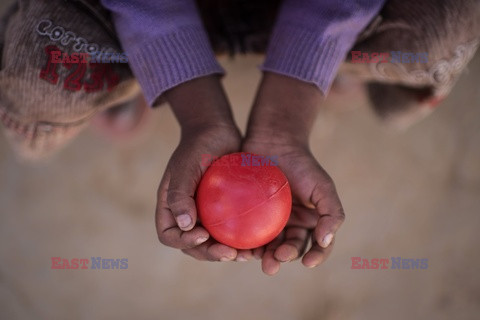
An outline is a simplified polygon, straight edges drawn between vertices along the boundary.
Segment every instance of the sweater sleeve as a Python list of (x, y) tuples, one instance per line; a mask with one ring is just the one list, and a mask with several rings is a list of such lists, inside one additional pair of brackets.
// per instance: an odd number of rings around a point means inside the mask
[(368, 24), (380, 10), (385, 0), (353, 0), (349, 1), (327, 0), (285, 0), (280, 11), (269, 45), (265, 62), (261, 67), (262, 70), (281, 74), (315, 84), (326, 96), (340, 64), (346, 57), (349, 49), (353, 46), (358, 35)]
[(121, 43), (128, 56), (130, 65), (143, 90), (148, 103), (152, 105), (167, 90), (187, 81), (195, 78), (212, 74), (222, 74), (224, 71), (218, 63), (211, 48), (196, 7), (194, 0), (102, 0), (102, 5), (112, 12), (116, 30)]

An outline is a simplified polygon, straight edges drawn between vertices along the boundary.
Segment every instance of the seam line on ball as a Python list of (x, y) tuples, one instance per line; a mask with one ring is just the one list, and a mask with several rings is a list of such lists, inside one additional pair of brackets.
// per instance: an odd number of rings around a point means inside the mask
[(268, 201), (277, 194), (288, 185), (288, 179), (280, 188), (266, 199), (260, 203), (245, 211), (239, 215), (225, 220), (224, 221), (216, 222), (215, 223), (206, 225), (207, 226), (215, 226), (223, 224), (230, 220), (235, 219), (239, 217), (241, 217), (247, 214), (251, 211), (262, 205), (266, 202)]

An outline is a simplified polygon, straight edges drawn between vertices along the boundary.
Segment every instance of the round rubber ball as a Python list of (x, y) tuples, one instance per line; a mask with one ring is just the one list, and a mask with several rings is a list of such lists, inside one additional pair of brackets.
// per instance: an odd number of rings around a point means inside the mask
[(270, 242), (283, 230), (290, 216), (292, 202), (290, 186), (284, 174), (277, 166), (276, 160), (272, 157), (265, 157), (248, 153), (232, 153), (224, 156), (213, 162), (206, 171), (201, 180), (197, 189), (196, 200), (199, 220), (213, 238), (219, 242), (238, 249), (249, 249), (259, 247)]

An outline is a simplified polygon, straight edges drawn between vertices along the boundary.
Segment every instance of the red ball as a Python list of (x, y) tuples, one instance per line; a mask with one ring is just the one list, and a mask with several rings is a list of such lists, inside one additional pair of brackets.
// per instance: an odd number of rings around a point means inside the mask
[(266, 244), (273, 240), (284, 228), (290, 216), (292, 202), (290, 186), (285, 176), (277, 166), (277, 162), (274, 157), (264, 157), (248, 153), (235, 153), (226, 155), (212, 163), (203, 176), (197, 189), (196, 202), (199, 220), (213, 238), (222, 243), (238, 249), (249, 249), (258, 247)]

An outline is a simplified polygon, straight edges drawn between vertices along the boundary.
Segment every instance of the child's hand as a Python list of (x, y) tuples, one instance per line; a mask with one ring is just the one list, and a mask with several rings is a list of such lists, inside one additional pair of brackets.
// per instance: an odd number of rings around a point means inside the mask
[[(344, 220), (344, 212), (332, 180), (311, 154), (308, 145), (308, 139), (319, 105), (323, 99), (321, 92), (314, 86), (292, 78), (266, 73), (261, 85), (251, 114), (246, 138), (243, 145), (243, 151), (278, 157), (279, 168), (284, 172), (290, 184), (293, 200), (292, 215), (286, 227), (280, 236), (265, 247), (254, 249), (254, 255), (262, 258), (262, 268), (265, 273), (272, 275), (279, 271), (280, 263), (297, 259), (303, 255), (302, 263), (308, 267), (313, 267), (324, 261), (332, 250), (334, 235)], [(310, 236), (312, 240), (312, 246), (304, 256)]]
[[(294, 260), (303, 256), (302, 263), (308, 267), (314, 267), (325, 261), (332, 250), (334, 236), (344, 219), (344, 213), (333, 182), (329, 176), (313, 157), (309, 150), (297, 145), (277, 144), (269, 139), (268, 143), (263, 138), (257, 141), (249, 140), (244, 143), (243, 151), (266, 155), (273, 155), (278, 156), (278, 166), (284, 173), (289, 181), (292, 192), (293, 204), (291, 216), (283, 232), (273, 241), (265, 247), (255, 249), (254, 255), (262, 258), (262, 269), (267, 274), (272, 275), (278, 272), (281, 262), (286, 262)], [(312, 238), (312, 246), (304, 256), (308, 243)]]
[(197, 214), (194, 195), (201, 178), (207, 167), (202, 161), (204, 155), (216, 157), (239, 151), (241, 140), (240, 132), (234, 124), (229, 105), (219, 81), (214, 75), (187, 82), (167, 92), (166, 97), (182, 127), (181, 141), (172, 156), (168, 164), (159, 188), (157, 197), (156, 224), (159, 240), (165, 245), (180, 249), (185, 253), (197, 259), (214, 261), (247, 260), (251, 258), (252, 254), (250, 250), (237, 251), (210, 238), (208, 232), (201, 226), (197, 224)]

